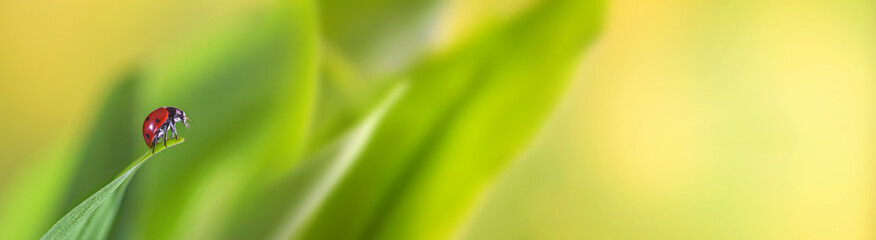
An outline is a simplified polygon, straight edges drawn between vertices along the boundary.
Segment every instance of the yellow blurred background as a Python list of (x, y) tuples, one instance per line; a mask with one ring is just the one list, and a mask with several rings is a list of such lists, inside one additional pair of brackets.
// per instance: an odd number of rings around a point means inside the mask
[(508, 170), (492, 195), (483, 202), (484, 211), (473, 223), (472, 239), (505, 239), (523, 236), (576, 239), (873, 239), (876, 224), (874, 187), (874, 85), (876, 78), (874, 1), (610, 1), (604, 36), (583, 56), (577, 78), (533, 149)]
[[(876, 117), (876, 1), (699, 1), (691, 0), (645, 1), (615, 0), (606, 2), (602, 30), (592, 45), (580, 51), (573, 76), (530, 144), (484, 189), (454, 237), (472, 239), (876, 239), (876, 189), (874, 140)], [(225, 25), (270, 4), (269, 0), (173, 1), (34, 1), (0, 0), (0, 130), (5, 136), (0, 142), (0, 194), (15, 183), (16, 174), (34, 166), (55, 143), (86, 134), (106, 94), (126, 68), (166, 54), (165, 50), (212, 26)], [(435, 28), (427, 32), (428, 51), (438, 54), (484, 27), (513, 18), (525, 9), (549, 0), (492, 1), (448, 1), (435, 3)]]

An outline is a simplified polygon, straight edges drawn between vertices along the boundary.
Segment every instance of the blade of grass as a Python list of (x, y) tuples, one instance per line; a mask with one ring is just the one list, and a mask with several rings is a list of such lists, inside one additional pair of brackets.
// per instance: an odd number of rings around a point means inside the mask
[[(136, 111), (135, 104), (137, 93), (143, 74), (139, 67), (135, 67), (127, 71), (123, 72), (105, 98), (102, 106), (84, 135), (87, 136), (83, 139), (69, 142), (80, 152), (72, 159), (68, 160), (74, 162), (73, 175), (71, 179), (66, 180), (66, 197), (50, 219), (56, 220), (64, 215), (66, 210), (71, 209), (116, 177), (117, 173), (125, 168), (128, 163), (118, 159), (130, 159), (140, 154), (142, 142), (138, 137), (142, 134), (134, 130), (142, 126), (141, 111)], [(126, 141), (119, 141), (119, 139), (126, 139)]]
[[(208, 221), (210, 225), (222, 221), (211, 233), (196, 235), (190, 233), (199, 229), (187, 223), (185, 234), (174, 234), (175, 238), (184, 239), (268, 239), (279, 236), (292, 234), (305, 223), (321, 208), (321, 199), (325, 199), (350, 166), (355, 164), (357, 152), (367, 145), (373, 131), (387, 111), (394, 106), (407, 89), (407, 81), (382, 91), (379, 99), (370, 100), (368, 111), (328, 143), (306, 155), (293, 170), (281, 179), (268, 183), (261, 181), (247, 182), (233, 194), (224, 195), (214, 194), (214, 197), (227, 198), (234, 195), (240, 198), (236, 202), (206, 211), (202, 211), (201, 215), (211, 217), (198, 219), (190, 218), (181, 221), (199, 226)], [(245, 155), (240, 163), (227, 164), (221, 167), (231, 169), (235, 172), (258, 170), (250, 174), (263, 174), (260, 167), (253, 168), (252, 155)], [(270, 135), (273, 126), (264, 126), (264, 130), (253, 131), (251, 140), (243, 142), (252, 142)], [(217, 201), (207, 199), (204, 194), (199, 196), (195, 208), (204, 209), (202, 202), (212, 203)], [(251, 148), (243, 143), (245, 149), (235, 151), (252, 152)], [(222, 178), (233, 172), (229, 170), (221, 174)], [(265, 147), (260, 142), (256, 147)], [(223, 191), (228, 191), (227, 184)]]
[[(512, 20), (481, 30), (468, 42), (464, 42), (448, 52), (430, 59), (410, 72), (412, 81), (409, 92), (386, 116), (353, 166), (316, 213), (296, 237), (303, 239), (349, 239), (366, 238), (389, 239), (441, 239), (454, 238), (482, 195), (508, 163), (528, 144), (564, 87), (573, 63), (598, 33), (600, 1), (542, 1)], [(575, 28), (558, 27), (570, 22), (576, 22)]]
[(179, 139), (169, 139), (167, 143), (167, 147), (163, 145), (156, 146), (155, 153), (150, 150), (133, 162), (117, 177), (111, 182), (74, 208), (51, 227), (40, 239), (97, 239), (107, 236), (111, 224), (128, 183), (133, 175), (146, 160), (165, 149), (176, 145), (184, 141), (184, 137)]
[[(0, 193), (0, 213), (0, 239), (36, 239), (67, 212), (116, 177), (117, 173), (126, 167), (127, 162), (117, 160), (135, 158), (141, 149), (137, 138), (140, 134), (132, 130), (142, 124), (142, 119), (134, 116), (133, 104), (142, 74), (136, 66), (123, 72), (103, 101), (103, 105), (91, 121), (91, 125), (83, 128), (71, 129), (60, 138), (46, 156), (32, 160), (35, 164), (11, 177), (16, 184), (10, 184), (13, 188), (6, 194)], [(118, 141), (118, 139), (128, 139), (128, 141)]]
[(355, 164), (355, 160), (360, 157), (361, 153), (368, 143), (368, 141), (386, 113), (393, 105), (405, 92), (407, 88), (406, 82), (400, 82), (386, 97), (363, 121), (340, 142), (338, 148), (333, 151), (336, 155), (326, 160), (330, 162), (317, 178), (314, 185), (308, 191), (305, 198), (298, 206), (293, 207), (292, 211), (288, 217), (284, 222), (284, 226), (279, 234), (275, 236), (275, 239), (288, 239), (296, 236), (319, 209), (344, 176), (349, 169)]

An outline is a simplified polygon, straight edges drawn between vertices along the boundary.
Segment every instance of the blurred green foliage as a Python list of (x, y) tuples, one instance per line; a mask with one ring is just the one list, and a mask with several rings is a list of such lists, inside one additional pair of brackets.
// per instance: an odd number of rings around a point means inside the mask
[(526, 148), (561, 94), (579, 57), (596, 36), (603, 6), (600, 1), (555, 0), (535, 1), (510, 17), (484, 24), (439, 51), (428, 37), (444, 1), (323, 1), (293, 0), (277, 2), (232, 21), (198, 30), (160, 55), (141, 59), (114, 83), (86, 137), (59, 141), (56, 154), (47, 155), (33, 170), (16, 177), (28, 187), (7, 189), (0, 199), (0, 239), (33, 238), (42, 234), (59, 219), (62, 226), (86, 223), (60, 218), (66, 213), (83, 215), (75, 207), (96, 192), (103, 197), (103, 186), (119, 186), (113, 179), (135, 155), (144, 149), (138, 130), (144, 114), (161, 105), (182, 108), (192, 120), (192, 127), (181, 131), (187, 143), (150, 161), (135, 178), (124, 178), (120, 195), (114, 195), (94, 217), (82, 217), (79, 221), (105, 221), (107, 225), (92, 224), (97, 230), (74, 236), (107, 237), (101, 227), (111, 228), (110, 239), (251, 239), (274, 238), (331, 239), (387, 238), (394, 239), (451, 238), (457, 235), (474, 210), (475, 203), (504, 168)]
[[(91, 239), (874, 239), (876, 188), (874, 160), (876, 75), (876, 0), (822, 1), (744, 0), (740, 1), (538, 0), (211, 0), (47, 1), (0, 0), (0, 130), (6, 136), (0, 142), (0, 240), (66, 237)], [(178, 106), (191, 117), (191, 128), (179, 129), (186, 143), (148, 159), (140, 128), (145, 114), (160, 106)]]

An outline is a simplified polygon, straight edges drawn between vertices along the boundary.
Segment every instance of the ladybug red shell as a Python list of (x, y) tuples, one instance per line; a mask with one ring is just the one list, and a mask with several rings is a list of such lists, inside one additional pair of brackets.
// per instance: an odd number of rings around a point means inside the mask
[(144, 120), (142, 132), (146, 146), (152, 148), (154, 154), (154, 148), (157, 142), (163, 138), (166, 147), (167, 131), (170, 130), (172, 135), (171, 137), (178, 138), (175, 123), (182, 121), (187, 127), (189, 126), (188, 121), (189, 119), (182, 110), (174, 107), (159, 107), (147, 115), (146, 119)]

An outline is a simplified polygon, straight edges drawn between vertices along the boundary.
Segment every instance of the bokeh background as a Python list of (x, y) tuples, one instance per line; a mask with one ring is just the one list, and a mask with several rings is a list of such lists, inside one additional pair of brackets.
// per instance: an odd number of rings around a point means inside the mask
[(0, 239), (36, 239), (68, 211), (106, 184), (147, 149), (139, 134), (143, 116), (159, 106), (179, 106), (192, 118), (192, 128), (180, 130), (187, 141), (154, 157), (132, 178), (108, 237), (116, 239), (451, 239), (876, 239), (876, 179), (875, 175), (876, 1), (756, 1), (424, 0), (341, 0), (45, 1), (1, 0), (0, 4), (0, 200)]

